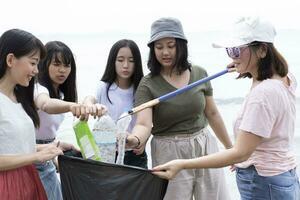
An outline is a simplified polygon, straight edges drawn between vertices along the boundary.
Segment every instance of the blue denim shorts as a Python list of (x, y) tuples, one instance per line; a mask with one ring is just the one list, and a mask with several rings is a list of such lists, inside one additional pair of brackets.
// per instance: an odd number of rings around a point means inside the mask
[(298, 177), (296, 173), (296, 169), (292, 169), (279, 175), (267, 177), (258, 175), (258, 174), (254, 166), (251, 166), (247, 168), (236, 168), (236, 178), (237, 184), (242, 200), (300, 200), (299, 192), (300, 188), (299, 181)]
[(63, 199), (61, 189), (61, 185), (59, 180), (56, 174), (56, 168), (52, 161), (50, 161), (43, 163), (35, 164), (37, 170), (38, 170), (40, 178), (42, 182), (48, 198), (48, 200), (61, 200)]

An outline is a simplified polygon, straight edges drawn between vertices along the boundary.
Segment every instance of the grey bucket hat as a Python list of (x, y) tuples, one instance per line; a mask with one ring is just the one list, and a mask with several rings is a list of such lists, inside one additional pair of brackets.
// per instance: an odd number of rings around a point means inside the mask
[(179, 38), (184, 40), (187, 41), (186, 37), (185, 37), (181, 23), (178, 19), (174, 18), (160, 18), (152, 23), (151, 30), (151, 36), (150, 40), (147, 45), (149, 46), (151, 43), (160, 39), (168, 37)]

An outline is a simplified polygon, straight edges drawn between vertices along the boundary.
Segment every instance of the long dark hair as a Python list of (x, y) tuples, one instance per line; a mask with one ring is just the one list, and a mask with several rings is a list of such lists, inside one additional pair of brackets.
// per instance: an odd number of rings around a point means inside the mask
[[(7, 31), (1, 36), (0, 41), (0, 80), (5, 74), (8, 66), (6, 61), (7, 55), (11, 53), (17, 58), (23, 57), (24, 56), (33, 54), (39, 52), (40, 54), (40, 58), (43, 58), (45, 55), (45, 48), (40, 40), (30, 33), (23, 30), (17, 29), (12, 29)], [(25, 87), (17, 84), (14, 89), (14, 93), (18, 102), (20, 102), (22, 106), (25, 111), (33, 121), (35, 127), (39, 127), (39, 123), (40, 123), (33, 97), (34, 87), (34, 83), (35, 81), (33, 77), (29, 83), (29, 87)]]
[[(191, 70), (191, 64), (188, 60), (188, 54), (187, 41), (179, 38), (175, 38), (176, 42), (176, 57), (174, 65), (172, 70), (176, 69), (179, 74), (180, 74), (186, 70), (187, 69)], [(162, 66), (157, 59), (155, 54), (154, 45), (155, 41), (148, 45), (150, 49), (148, 61), (147, 65), (149, 70), (150, 70), (152, 76), (154, 76), (160, 74), (162, 67)]]
[[(275, 74), (277, 74), (282, 77), (286, 76), (288, 72), (288, 65), (286, 61), (282, 55), (277, 50), (272, 43), (260, 42), (255, 41), (249, 44), (249, 48), (254, 52), (256, 52), (260, 46), (261, 48), (262, 44), (266, 49), (266, 56), (263, 58), (259, 58), (258, 63), (258, 68), (257, 72), (258, 72), (257, 80), (260, 81), (270, 78)], [(244, 77), (252, 78), (252, 75), (249, 73), (242, 73), (244, 74), (240, 74), (237, 78), (246, 78)], [(252, 57), (252, 52), (251, 55)]]
[(143, 73), (141, 57), (140, 51), (137, 45), (134, 41), (127, 39), (123, 39), (118, 41), (114, 44), (110, 50), (107, 62), (105, 71), (101, 79), (101, 81), (108, 83), (108, 85), (106, 91), (107, 97), (110, 103), (112, 103), (109, 97), (109, 92), (108, 94), (109, 89), (111, 86), (116, 80), (117, 76), (115, 63), (119, 50), (124, 47), (128, 47), (130, 49), (133, 56), (134, 64), (134, 71), (132, 76), (131, 77), (131, 84), (132, 82), (134, 88), (134, 92), (135, 92), (143, 75)]
[(52, 81), (49, 75), (49, 67), (53, 58), (56, 63), (61, 63), (65, 65), (71, 65), (71, 71), (64, 83), (60, 84), (58, 88), (65, 95), (63, 100), (73, 102), (77, 102), (76, 75), (76, 65), (74, 57), (72, 52), (68, 46), (62, 42), (58, 41), (51, 41), (45, 45), (47, 52), (46, 57), (39, 63), (39, 67), (38, 82), (42, 85), (48, 89), (51, 98), (60, 98), (59, 92), (55, 90), (53, 86)]

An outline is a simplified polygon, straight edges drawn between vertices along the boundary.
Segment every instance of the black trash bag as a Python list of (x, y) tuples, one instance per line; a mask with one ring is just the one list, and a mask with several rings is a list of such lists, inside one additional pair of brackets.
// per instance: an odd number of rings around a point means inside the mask
[(139, 167), (127, 166), (100, 162), (92, 160), (86, 160), (76, 157), (69, 153), (69, 154), (58, 157), (60, 176), (63, 196), (65, 200), (95, 200), (99, 199), (104, 200), (162, 200), (165, 195), (168, 183), (169, 182), (154, 175), (148, 170)]

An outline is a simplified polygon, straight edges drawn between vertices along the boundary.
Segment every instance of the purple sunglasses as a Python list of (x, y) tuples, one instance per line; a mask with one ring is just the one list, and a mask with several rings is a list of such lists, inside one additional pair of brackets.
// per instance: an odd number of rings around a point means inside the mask
[(249, 46), (247, 45), (242, 45), (244, 46), (234, 47), (226, 48), (226, 51), (229, 57), (233, 59), (240, 58), (241, 52), (247, 47)]
[(240, 58), (242, 51), (246, 49), (246, 47), (257, 45), (257, 43), (250, 43), (252, 44), (247, 44), (236, 47), (232, 47), (226, 48), (226, 51), (229, 57), (233, 59), (235, 59)]

